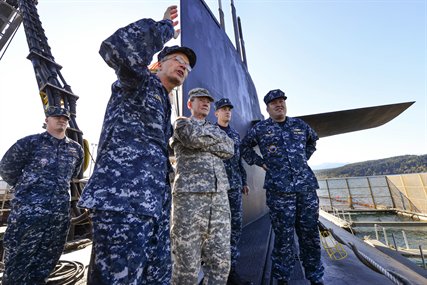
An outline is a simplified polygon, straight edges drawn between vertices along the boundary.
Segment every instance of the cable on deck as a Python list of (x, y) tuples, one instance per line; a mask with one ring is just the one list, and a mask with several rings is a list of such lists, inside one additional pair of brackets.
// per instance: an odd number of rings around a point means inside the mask
[(47, 285), (69, 285), (74, 284), (78, 281), (82, 279), (84, 276), (85, 267), (82, 263), (74, 261), (70, 261), (60, 260), (56, 266), (55, 270), (51, 274), (48, 279)]
[(394, 272), (390, 271), (386, 269), (370, 258), (362, 252), (360, 252), (356, 246), (352, 243), (347, 243), (340, 238), (340, 237), (336, 235), (332, 229), (329, 229), (329, 230), (334, 238), (339, 242), (351, 248), (359, 260), (368, 267), (378, 273), (382, 274), (392, 281), (394, 284), (399, 285), (412, 285), (412, 283), (408, 280), (402, 276)]

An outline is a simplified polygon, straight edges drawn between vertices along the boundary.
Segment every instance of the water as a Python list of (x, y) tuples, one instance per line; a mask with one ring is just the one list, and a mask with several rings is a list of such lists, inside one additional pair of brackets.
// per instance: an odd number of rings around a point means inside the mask
[[(397, 247), (406, 248), (406, 247), (402, 231), (404, 231), (406, 235), (408, 243), (410, 249), (415, 249), (419, 250), (419, 245), (421, 245), (423, 250), (427, 250), (427, 226), (419, 227), (386, 226), (386, 231), (388, 244), (394, 246), (392, 235), (393, 233)], [(380, 213), (352, 213), (351, 216), (353, 221), (381, 221), (385, 222), (390, 221), (413, 221), (411, 218), (404, 216)], [(368, 236), (371, 239), (376, 239), (375, 228), (373, 227), (354, 227), (356, 237), (363, 239)], [(382, 243), (386, 244), (384, 233), (381, 226), (378, 226), (378, 238)], [(422, 266), (422, 262), (421, 258), (408, 258), (412, 261)]]

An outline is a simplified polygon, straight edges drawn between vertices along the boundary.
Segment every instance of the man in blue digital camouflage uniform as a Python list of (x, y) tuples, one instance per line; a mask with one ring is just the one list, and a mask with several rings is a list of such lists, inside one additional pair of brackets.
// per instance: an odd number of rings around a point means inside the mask
[[(302, 120), (286, 116), (287, 110), (285, 93), (277, 89), (269, 91), (264, 99), (270, 118), (257, 123), (248, 133), (242, 141), (242, 154), (245, 160), (251, 165), (255, 164), (265, 169), (266, 173), (264, 187), (266, 191), (266, 201), (270, 211), (270, 217), (275, 235), (274, 249), (272, 255), (272, 275), (278, 280), (278, 284), (287, 284), (295, 263), (293, 246), (294, 242), (294, 229), (298, 235), (300, 259), (303, 263), (306, 278), (313, 284), (323, 284), (322, 278), (324, 269), (321, 262), (320, 241), (317, 225), (319, 213), (319, 205), (316, 191), (318, 184), (314, 174), (306, 162), (315, 151), (315, 147), (318, 137), (314, 130)], [(262, 156), (258, 155), (253, 148), (258, 145)]]
[(151, 19), (143, 19), (118, 30), (101, 44), (100, 53), (107, 64), (115, 70), (118, 80), (112, 84), (112, 94), (106, 110), (94, 171), (85, 188), (79, 202), (80, 207), (90, 209), (93, 225), (93, 251), (88, 277), (88, 284), (98, 285), (127, 284), (169, 284), (171, 276), (171, 261), (169, 228), (171, 197), (168, 177), (169, 165), (167, 144), (172, 132), (171, 119), (171, 106), (169, 95), (172, 89), (182, 84), (195, 64), (197, 56), (190, 48), (177, 46), (165, 47), (158, 55), (158, 74), (151, 74), (148, 68), (154, 54), (160, 50), (167, 41), (179, 35), (179, 30), (173, 30), (179, 22), (173, 20), (178, 16), (177, 6), (172, 6), (166, 9), (163, 20), (157, 22)]
[(25, 137), (17, 141), (6, 153), (0, 163), (0, 175), (9, 185), (13, 186), (14, 196), (11, 202), (11, 210), (8, 220), (8, 226), (4, 236), (3, 243), (5, 251), (5, 269), (2, 282), (3, 285), (22, 284), (34, 285), (45, 284), (49, 275), (54, 269), (63, 251), (70, 222), (70, 198), (69, 191), (71, 178), (78, 176), (83, 160), (83, 150), (78, 143), (65, 136), (69, 118), (68, 110), (58, 107), (51, 106), (46, 109), (46, 132)]
[(228, 191), (228, 197), (230, 205), (231, 219), (231, 237), (230, 241), (231, 251), (231, 268), (227, 284), (231, 285), (234, 284), (238, 285), (242, 284), (249, 285), (253, 283), (245, 280), (237, 273), (236, 268), (238, 258), (240, 254), (238, 247), (242, 231), (242, 220), (243, 216), (242, 199), (242, 193), (248, 196), (249, 188), (246, 182), (246, 172), (243, 166), (240, 149), (241, 141), (239, 133), (229, 125), (232, 117), (232, 112), (233, 106), (231, 102), (228, 98), (222, 98), (214, 103), (215, 109), (215, 115), (217, 118), (217, 125), (222, 130), (234, 141), (234, 155), (232, 158), (224, 160), (224, 163), (230, 187)]

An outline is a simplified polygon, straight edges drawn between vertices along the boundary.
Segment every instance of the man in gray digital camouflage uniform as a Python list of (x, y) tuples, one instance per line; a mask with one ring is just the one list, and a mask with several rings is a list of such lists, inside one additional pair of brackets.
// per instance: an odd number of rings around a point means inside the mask
[(204, 276), (203, 284), (216, 285), (226, 285), (230, 267), (230, 211), (227, 193), (229, 184), (224, 166), (223, 159), (231, 158), (234, 153), (234, 142), (227, 135), (215, 125), (206, 120), (210, 110), (210, 105), (214, 100), (207, 90), (202, 88), (195, 88), (190, 91), (187, 105), (193, 115), (189, 118), (181, 117), (176, 120), (173, 135), (170, 142), (176, 157), (176, 174), (173, 188), (171, 230), (173, 262), (172, 285), (197, 285), (199, 271), (202, 265)]
[[(102, 131), (99, 143), (97, 159), (94, 171), (85, 188), (79, 202), (79, 206), (90, 210), (93, 224), (93, 251), (88, 277), (88, 284), (93, 285), (138, 284), (170, 284), (172, 267), (171, 262), (169, 227), (171, 200), (170, 186), (168, 176), (170, 168), (168, 156), (168, 142), (172, 133), (171, 118), (171, 106), (169, 95), (172, 89), (182, 84), (196, 62), (196, 55), (190, 48), (175, 46), (162, 48), (166, 42), (179, 35), (179, 31), (173, 28), (179, 23), (175, 20), (178, 16), (177, 6), (171, 6), (165, 11), (163, 20), (157, 22), (151, 19), (142, 19), (118, 30), (102, 43), (100, 53), (105, 62), (115, 70), (118, 80), (112, 84), (112, 94), (106, 110)], [(158, 55), (158, 73), (153, 75), (148, 68), (154, 54), (164, 48)]]
[[(312, 285), (318, 285), (323, 284), (322, 278), (324, 273), (324, 269), (321, 261), (320, 240), (318, 228), (319, 206), (319, 201), (316, 190), (319, 186), (314, 173), (306, 163), (316, 149), (317, 134), (310, 126), (300, 119), (287, 116), (286, 99), (285, 93), (279, 89), (268, 91), (264, 99), (270, 118), (257, 123), (248, 133), (242, 141), (242, 154), (248, 164), (254, 164), (266, 170), (264, 186), (266, 190), (266, 203), (270, 210), (270, 217), (275, 236), (274, 247), (272, 255), (272, 276), (277, 279), (277, 285), (287, 284), (295, 264), (294, 243), (294, 230), (298, 237), (300, 258), (303, 264), (306, 277)], [(262, 156), (258, 155), (253, 148), (258, 145)]]
[(46, 132), (25, 137), (17, 141), (6, 153), (0, 163), (0, 176), (10, 185), (14, 187), (14, 197), (11, 202), (11, 210), (8, 220), (8, 226), (4, 236), (3, 244), (5, 251), (5, 269), (2, 282), (3, 285), (23, 284), (40, 285), (45, 284), (49, 275), (54, 269), (63, 251), (70, 223), (70, 197), (69, 192), (71, 179), (78, 176), (83, 162), (83, 150), (78, 143), (68, 138), (65, 134), (70, 116), (68, 110), (54, 106), (49, 106), (46, 111)]

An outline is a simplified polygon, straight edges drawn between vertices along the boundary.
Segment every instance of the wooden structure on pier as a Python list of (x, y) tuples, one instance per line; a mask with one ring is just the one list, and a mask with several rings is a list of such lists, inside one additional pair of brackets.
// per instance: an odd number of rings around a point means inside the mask
[(419, 173), (415, 174), (390, 175), (382, 176), (374, 176), (345, 178), (319, 179), (319, 186), (318, 193), (321, 207), (325, 210), (339, 209), (348, 210), (354, 209), (358, 210), (369, 209), (381, 210), (382, 209), (393, 209), (401, 211), (404, 214), (414, 215), (414, 213), (421, 214), (419, 219), (427, 218), (427, 173)]

